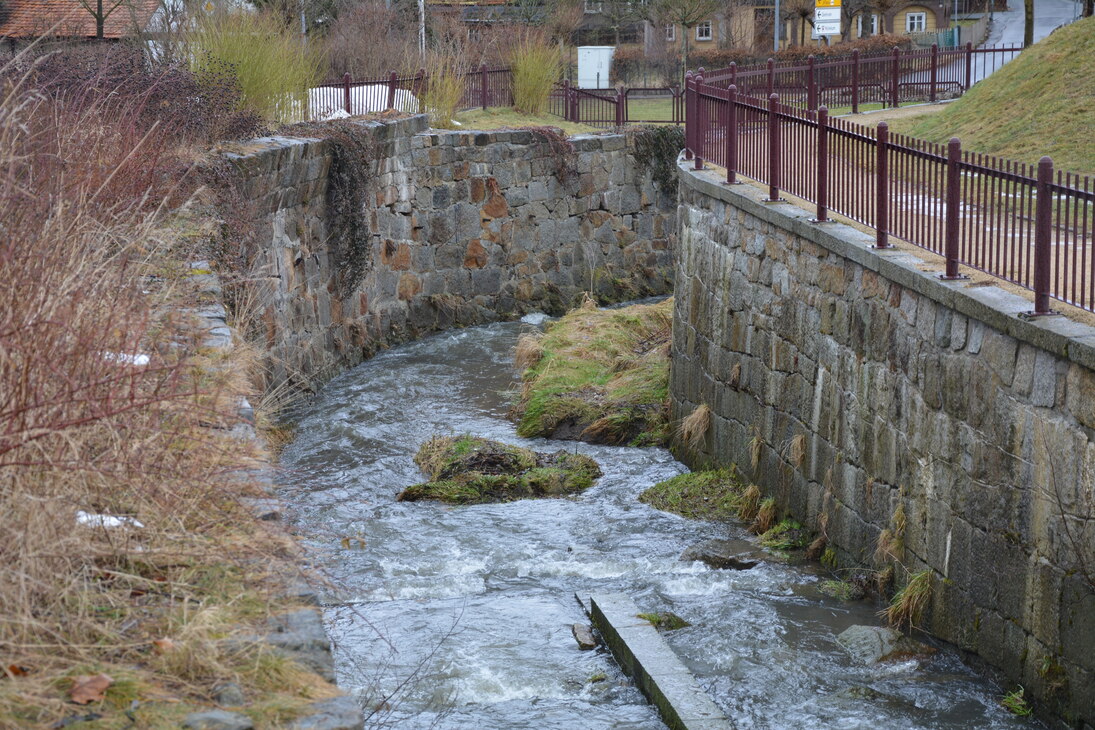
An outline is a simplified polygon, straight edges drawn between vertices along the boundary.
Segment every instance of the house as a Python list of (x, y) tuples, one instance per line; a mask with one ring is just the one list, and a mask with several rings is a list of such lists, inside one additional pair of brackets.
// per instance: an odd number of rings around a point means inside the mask
[[(77, 0), (4, 0), (0, 7), (0, 41), (10, 54), (32, 41), (42, 38), (70, 41), (94, 39), (97, 34), (96, 17)], [(161, 6), (158, 0), (103, 0), (103, 39), (114, 41), (132, 36), (147, 29)], [(96, 8), (95, 0), (91, 0), (90, 7)]]

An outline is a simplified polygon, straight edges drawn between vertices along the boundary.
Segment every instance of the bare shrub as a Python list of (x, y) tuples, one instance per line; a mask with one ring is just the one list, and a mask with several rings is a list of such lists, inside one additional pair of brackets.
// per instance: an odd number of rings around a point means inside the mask
[(551, 45), (541, 34), (527, 33), (511, 52), (510, 65), (512, 73), (514, 107), (519, 111), (532, 115), (539, 115), (544, 112), (551, 90), (561, 77), (563, 66), (562, 55), (558, 47)]
[[(218, 638), (245, 613), (267, 603), (249, 599), (219, 611), (197, 610), (214, 594), (256, 591), (258, 571), (275, 568), (290, 546), (251, 518), (238, 499), (248, 488), (239, 471), (258, 455), (250, 442), (226, 437), (236, 422), (238, 397), (251, 389), (241, 363), (203, 348), (204, 333), (188, 310), (202, 303), (186, 262), (192, 253), (184, 237), (169, 233), (165, 202), (188, 194), (186, 145), (209, 135), (214, 126), (171, 121), (187, 107), (171, 107), (169, 86), (113, 84), (101, 64), (69, 65), (48, 58), (35, 66), (23, 59), (0, 74), (0, 261), (6, 276), (0, 291), (0, 600), (0, 650), (5, 662), (27, 668), (27, 678), (0, 682), (0, 725), (26, 727), (67, 715), (64, 675), (77, 666), (97, 667), (118, 679), (142, 671), (174, 671), (175, 691), (188, 694), (207, 692), (217, 669), (252, 677), (267, 660), (246, 651), (230, 652)], [(176, 100), (201, 115), (202, 99)], [(302, 675), (282, 674), (289, 686), (299, 687)], [(82, 78), (98, 92), (87, 91), (72, 78)]]

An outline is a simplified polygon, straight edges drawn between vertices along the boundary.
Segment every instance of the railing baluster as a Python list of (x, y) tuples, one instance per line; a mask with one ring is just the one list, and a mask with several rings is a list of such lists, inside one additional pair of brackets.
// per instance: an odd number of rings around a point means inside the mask
[(728, 90), (728, 102), (727, 123), (725, 132), (726, 136), (727, 184), (736, 184), (736, 177), (738, 162), (738, 138), (737, 105), (736, 99), (737, 93), (737, 87), (732, 84)]
[(822, 105), (818, 110), (817, 125), (817, 159), (816, 164), (817, 184), (816, 182), (817, 192), (816, 198), (817, 214), (814, 222), (823, 223), (828, 221), (828, 162), (829, 156), (828, 133), (828, 111), (826, 106)]
[(780, 127), (777, 109), (779, 94), (772, 93), (768, 100), (768, 114), (767, 125), (769, 148), (769, 168), (768, 172), (769, 182), (769, 195), (768, 202), (778, 202), (780, 189), (780, 154), (781, 150)]
[(892, 247), (888, 241), (889, 225), (889, 202), (888, 185), (889, 181), (888, 158), (888, 123), (880, 122), (877, 128), (876, 161), (876, 241), (875, 248), (882, 249)]
[(941, 278), (947, 280), (967, 278), (959, 274), (960, 191), (961, 173), (960, 169), (961, 153), (960, 140), (953, 136), (949, 141), (948, 146), (946, 176), (945, 247), (946, 269)]
[(345, 110), (348, 115), (352, 115), (351, 90), (351, 76), (349, 72), (345, 72), (343, 76), (344, 98), (344, 102)]
[(1053, 172), (1053, 160), (1045, 155), (1039, 161), (1037, 173), (1035, 224), (1034, 283), (1035, 298), (1033, 315), (1046, 315), (1052, 313), (1049, 304), (1050, 292), (1051, 242), (1052, 214), (1052, 192), (1051, 187)]

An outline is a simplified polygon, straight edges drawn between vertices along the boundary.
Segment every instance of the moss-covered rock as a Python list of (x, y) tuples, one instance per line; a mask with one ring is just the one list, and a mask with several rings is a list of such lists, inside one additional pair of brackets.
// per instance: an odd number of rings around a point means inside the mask
[(804, 549), (809, 545), (813, 538), (812, 533), (796, 521), (785, 519), (763, 533), (760, 537), (760, 544), (769, 549), (782, 551)]
[(640, 501), (657, 509), (674, 513), (690, 519), (720, 521), (738, 518), (739, 500), (745, 488), (729, 468), (707, 471), (686, 473), (658, 483), (641, 493), (639, 497)]
[(563, 451), (543, 453), (479, 437), (464, 436), (460, 437), (435, 437), (421, 446), (414, 460), (430, 480), (408, 487), (397, 496), (398, 501), (436, 500), (456, 504), (469, 504), (510, 501), (531, 498), (558, 497), (580, 492), (590, 487), (602, 473), (596, 462), (588, 456)]
[(525, 335), (517, 346), (517, 366), (523, 370), (521, 396), (513, 411), (520, 436), (560, 438), (617, 445), (653, 445), (666, 443), (669, 435), (668, 398), (669, 349), (671, 332), (672, 300), (650, 305), (634, 305), (618, 309), (600, 310), (591, 301), (551, 324), (543, 335)]
[(664, 631), (672, 631), (691, 626), (691, 624), (673, 612), (652, 612), (637, 614), (637, 617), (651, 623), (656, 629)]

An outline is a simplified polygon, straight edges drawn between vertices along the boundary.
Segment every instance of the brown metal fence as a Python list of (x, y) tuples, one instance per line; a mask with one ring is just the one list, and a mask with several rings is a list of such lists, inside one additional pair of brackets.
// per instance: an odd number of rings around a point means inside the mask
[[(322, 84), (312, 89), (310, 101), (310, 116), (314, 119), (324, 119), (336, 116), (361, 114), (392, 109), (418, 113), (418, 100), (429, 84), (429, 76), (423, 69), (412, 75), (400, 75), (393, 71), (385, 78), (353, 80), (347, 72), (340, 81)], [(512, 105), (512, 75), (509, 68), (485, 66), (463, 73), (464, 90), (459, 110)]]
[(612, 89), (580, 89), (565, 81), (553, 90), (548, 107), (548, 112), (567, 121), (603, 128), (620, 127), (630, 124), (668, 124), (679, 125), (684, 123), (684, 97), (679, 87), (619, 87)]
[(705, 160), (726, 167), (726, 183), (735, 184), (739, 174), (768, 185), (768, 200), (778, 200), (782, 191), (817, 204), (816, 222), (827, 222), (832, 211), (876, 230), (876, 248), (889, 248), (891, 235), (945, 257), (945, 279), (960, 278), (960, 263), (1034, 291), (1034, 315), (1048, 314), (1052, 298), (1095, 312), (1095, 182), (1091, 177), (1055, 170), (1048, 156), (1034, 166), (962, 150), (957, 138), (945, 146), (890, 133), (885, 121), (874, 129), (830, 117), (824, 106), (815, 110), (786, 105), (775, 92), (765, 99), (707, 83), (702, 76), (686, 78), (686, 155), (701, 170)]
[(958, 96), (1020, 53), (1021, 46), (997, 46), (977, 48), (967, 43), (964, 48), (941, 49), (937, 46), (920, 50), (903, 50), (896, 48), (887, 53), (864, 54), (854, 51), (850, 55), (831, 59), (810, 57), (805, 61), (777, 62), (771, 59), (764, 65), (739, 66), (732, 63), (729, 67), (708, 72), (700, 69), (706, 84), (723, 88), (735, 85), (740, 93), (764, 98), (776, 92), (785, 104), (814, 109), (823, 104), (831, 107), (850, 107), (853, 113), (858, 113), (860, 105), (874, 103), (895, 107), (903, 103), (929, 101)]

